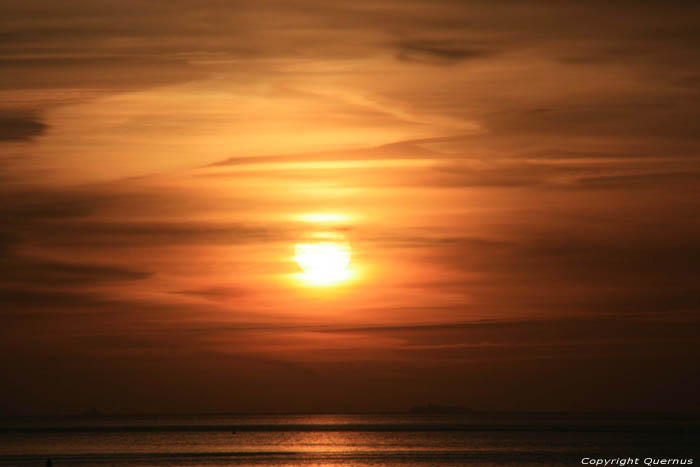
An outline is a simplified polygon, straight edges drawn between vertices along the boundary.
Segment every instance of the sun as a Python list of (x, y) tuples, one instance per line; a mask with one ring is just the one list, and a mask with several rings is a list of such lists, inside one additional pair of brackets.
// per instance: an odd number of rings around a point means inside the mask
[(351, 248), (347, 243), (324, 241), (319, 242), (297, 244), (295, 248), (295, 260), (303, 272), (301, 276), (304, 281), (311, 285), (318, 286), (325, 286), (337, 284), (350, 278), (352, 272), (348, 270), (351, 256)]

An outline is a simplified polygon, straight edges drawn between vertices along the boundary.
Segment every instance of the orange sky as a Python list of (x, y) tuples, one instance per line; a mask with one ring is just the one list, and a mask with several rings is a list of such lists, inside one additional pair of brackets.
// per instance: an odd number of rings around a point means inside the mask
[[(468, 405), (478, 410), (659, 410), (698, 409), (696, 365), (700, 299), (700, 201), (698, 7), (692, 2), (353, 1), (52, 1), (0, 1), (0, 295), (0, 369), (8, 380), (0, 390), (0, 414), (74, 412), (96, 407), (107, 412), (400, 410), (427, 402)], [(305, 281), (294, 252), (321, 239), (351, 251), (347, 278), (320, 285)]]

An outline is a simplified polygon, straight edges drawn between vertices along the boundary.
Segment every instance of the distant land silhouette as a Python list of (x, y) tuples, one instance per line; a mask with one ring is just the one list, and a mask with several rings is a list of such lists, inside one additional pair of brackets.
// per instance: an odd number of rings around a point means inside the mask
[(86, 410), (78, 414), (79, 416), (88, 417), (97, 417), (105, 415), (105, 414), (98, 409), (96, 408), (93, 408)]

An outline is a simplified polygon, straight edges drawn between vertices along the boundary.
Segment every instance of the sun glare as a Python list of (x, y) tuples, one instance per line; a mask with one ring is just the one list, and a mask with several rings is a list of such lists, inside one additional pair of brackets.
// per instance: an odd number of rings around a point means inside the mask
[(346, 243), (324, 241), (322, 242), (297, 244), (295, 248), (295, 260), (303, 272), (300, 277), (307, 283), (316, 286), (326, 286), (340, 283), (350, 278), (352, 274), (348, 267), (350, 262), (351, 252), (350, 246)]

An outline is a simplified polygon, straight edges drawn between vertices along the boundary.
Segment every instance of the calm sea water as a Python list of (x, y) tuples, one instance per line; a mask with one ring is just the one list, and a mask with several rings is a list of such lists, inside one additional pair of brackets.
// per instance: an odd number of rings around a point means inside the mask
[(320, 466), (570, 466), (581, 465), (581, 458), (639, 458), (642, 466), (645, 459), (694, 459), (693, 465), (700, 465), (700, 418), (670, 416), (552, 415), (538, 414), (420, 415), (401, 414), (339, 415), (290, 415), (144, 416), (23, 418), (0, 419), (0, 466), (44, 466), (47, 458), (52, 458), (55, 467), (73, 466)]

